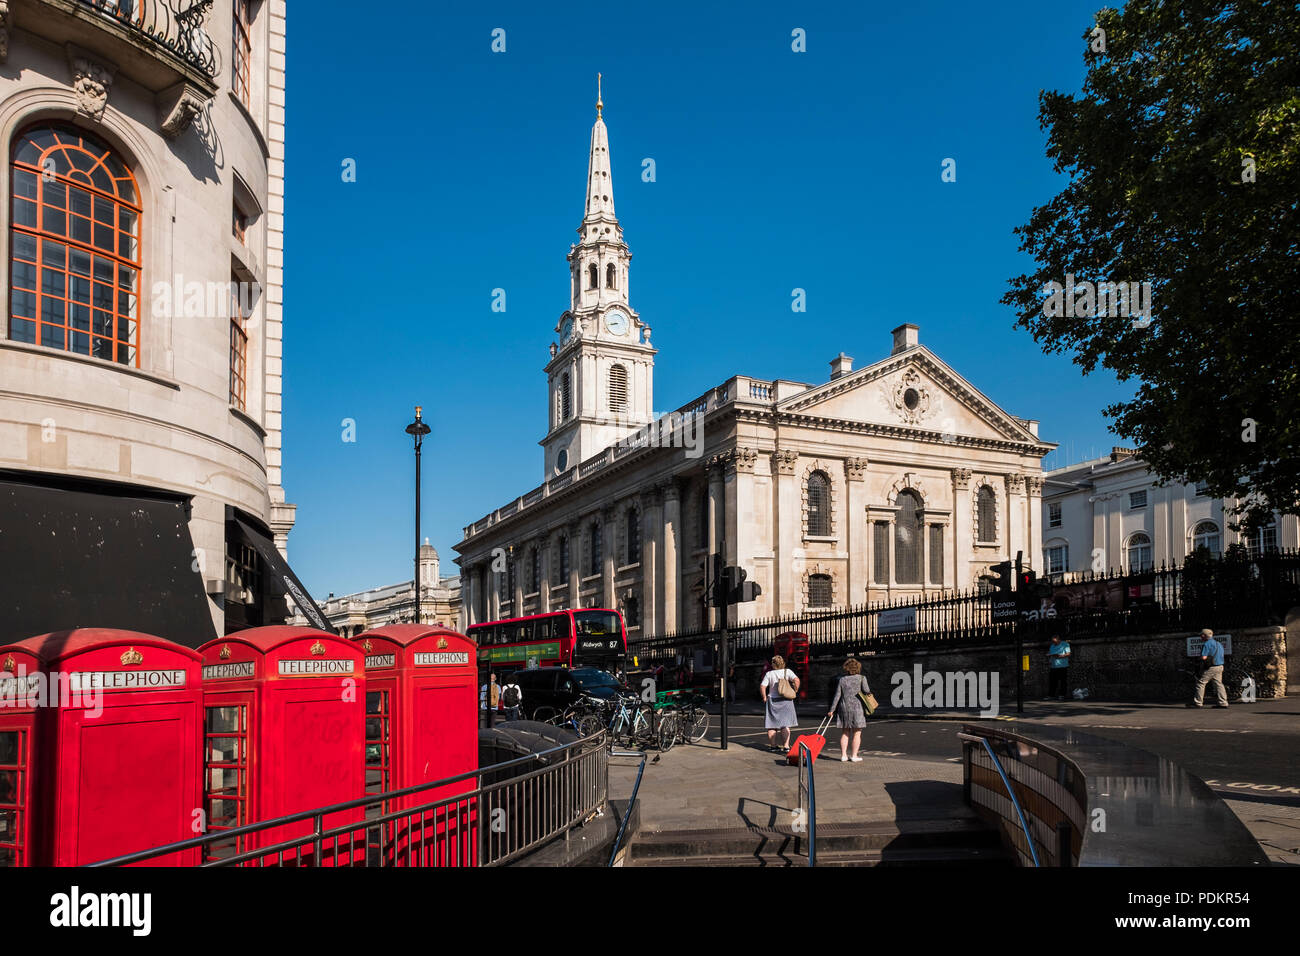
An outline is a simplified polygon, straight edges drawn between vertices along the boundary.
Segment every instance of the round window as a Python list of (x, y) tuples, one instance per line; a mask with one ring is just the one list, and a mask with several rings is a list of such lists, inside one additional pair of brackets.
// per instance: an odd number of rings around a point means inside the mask
[(908, 410), (915, 410), (919, 404), (920, 400), (920, 396), (917, 390), (913, 388), (909, 388), (904, 392), (903, 399), (904, 404)]
[(556, 461), (556, 472), (561, 473), (567, 470), (568, 464), (568, 459), (567, 450), (561, 450), (558, 455)]

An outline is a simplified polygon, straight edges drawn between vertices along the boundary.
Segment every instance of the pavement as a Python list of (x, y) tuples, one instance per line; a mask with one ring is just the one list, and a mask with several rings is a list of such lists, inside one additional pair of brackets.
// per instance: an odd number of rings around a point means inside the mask
[[(1063, 725), (1161, 754), (1198, 776), (1221, 795), (1277, 865), (1300, 864), (1300, 696), (1235, 704), (1226, 710), (1191, 710), (1178, 703), (1149, 704), (1099, 701), (1027, 701), (1019, 714), (1013, 701), (995, 717), (982, 717), (975, 711), (899, 711), (883, 705), (864, 732), (860, 763), (840, 763), (838, 728), (827, 731), (827, 745), (816, 765), (818, 822), (852, 824), (964, 818), (971, 816), (961, 799), (960, 746), (955, 735), (963, 723), (997, 720), (1019, 723), (1030, 733), (1034, 724)], [(650, 831), (787, 825), (798, 802), (798, 770), (767, 749), (761, 704), (746, 702), (729, 707), (729, 749), (719, 748), (719, 712), (714, 706), (710, 734), (700, 745), (678, 745), (657, 760), (652, 750), (640, 791), (642, 828)], [(611, 761), (611, 796), (622, 799), (630, 795), (636, 760), (621, 758)], [(791, 734), (813, 733), (826, 705), (799, 702), (799, 727)]]

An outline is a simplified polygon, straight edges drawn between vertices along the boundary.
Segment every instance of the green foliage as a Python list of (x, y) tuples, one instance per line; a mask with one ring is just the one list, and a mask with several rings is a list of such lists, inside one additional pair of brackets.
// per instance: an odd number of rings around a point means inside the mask
[[(1239, 513), (1246, 528), (1267, 520), (1269, 511), (1300, 512), (1300, 300), (1300, 12), (1294, 2), (1134, 2), (1121, 11), (1101, 9), (1095, 24), (1105, 31), (1106, 52), (1095, 52), (1092, 26), (1083, 34), (1087, 74), (1081, 96), (1045, 91), (1040, 96), (1040, 125), (1048, 134), (1047, 153), (1069, 184), (1016, 231), (1038, 270), (1012, 279), (1004, 300), (1047, 353), (1071, 352), (1085, 374), (1100, 365), (1137, 384), (1134, 399), (1107, 407), (1111, 430), (1135, 445), (1160, 477), (1173, 481), (1206, 481), (1215, 497), (1250, 496)], [(1045, 283), (1064, 283), (1068, 272), (1078, 281), (1153, 282), (1153, 324), (1142, 329), (1129, 316), (1044, 316)], [(1243, 158), (1253, 157), (1255, 182), (1243, 181)], [(1254, 421), (1254, 442), (1243, 440), (1247, 418)]]

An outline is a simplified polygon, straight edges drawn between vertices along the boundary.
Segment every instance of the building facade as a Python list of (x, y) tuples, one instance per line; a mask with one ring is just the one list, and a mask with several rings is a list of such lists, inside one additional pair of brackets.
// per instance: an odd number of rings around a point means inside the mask
[(1115, 447), (1108, 456), (1045, 472), (1041, 520), (1045, 572), (1052, 574), (1077, 571), (1138, 571), (1147, 568), (1180, 564), (1199, 545), (1217, 555), (1239, 542), (1252, 553), (1300, 547), (1300, 518), (1275, 514), (1271, 524), (1248, 535), (1232, 530), (1234, 501), (1208, 497), (1203, 485), (1178, 483), (1162, 485), (1134, 450)]
[(462, 578), (462, 625), (561, 608), (600, 606), (620, 609), (634, 637), (696, 626), (712, 613), (704, 608), (705, 558), (716, 553), (743, 567), (763, 591), (758, 601), (736, 608), (743, 618), (973, 588), (990, 566), (1022, 552), (1029, 567), (1040, 567), (1041, 460), (1054, 446), (1038, 437), (1037, 422), (1015, 417), (999, 408), (919, 341), (919, 329), (910, 323), (896, 327), (886, 356), (858, 370), (843, 352), (831, 362), (830, 380), (818, 384), (735, 376), (665, 416), (652, 413), (654, 356), (649, 327), (631, 305), (628, 249), (614, 211), (608, 136), (599, 101), (589, 154), (585, 214), (570, 252), (571, 302), (554, 327), (558, 340), (550, 343), (543, 484), (467, 526), (457, 549)]
[[(204, 635), (285, 619), (286, 574), (269, 561), (282, 561), (296, 511), (283, 490), (281, 467), (286, 0), (11, 0), (0, 5), (0, 133), (5, 149), (7, 320), (0, 324), (0, 462), (10, 527), (46, 544), (30, 557), (33, 579), (77, 578), (47, 607), (20, 593), (26, 623), (130, 625), (130, 608), (183, 606), (208, 618), (190, 634), (162, 634), (192, 643)], [(62, 539), (41, 532), (50, 522), (69, 524)]]
[[(436, 549), (426, 540), (420, 549), (420, 593), (417, 598), (411, 582), (403, 582), (338, 597), (330, 594), (319, 607), (337, 633), (348, 638), (391, 624), (404, 623), (434, 624), (455, 628), (460, 620), (460, 575), (440, 576), (439, 558)], [(299, 609), (290, 623), (307, 626), (310, 622)]]

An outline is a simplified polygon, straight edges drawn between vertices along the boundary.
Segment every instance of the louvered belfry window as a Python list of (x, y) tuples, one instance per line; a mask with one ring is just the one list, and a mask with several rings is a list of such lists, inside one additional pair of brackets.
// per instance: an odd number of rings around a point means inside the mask
[(900, 584), (922, 584), (922, 525), (920, 515), (920, 502), (915, 493), (906, 490), (899, 493), (897, 501), (897, 516), (895, 522), (895, 556), (896, 582)]
[(807, 484), (808, 506), (808, 536), (831, 536), (830, 495), (830, 483), (828, 477), (822, 471), (815, 471), (809, 476)]
[(978, 541), (983, 542), (991, 542), (996, 541), (996, 524), (995, 520), (996, 498), (992, 489), (986, 485), (979, 488), (977, 503)]
[(621, 365), (613, 365), (610, 371), (609, 386), (609, 406), (611, 411), (618, 413), (623, 413), (627, 411), (628, 388), (628, 378), (626, 369)]

